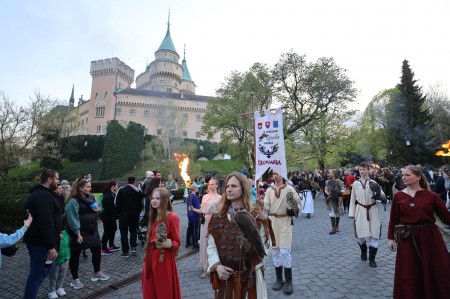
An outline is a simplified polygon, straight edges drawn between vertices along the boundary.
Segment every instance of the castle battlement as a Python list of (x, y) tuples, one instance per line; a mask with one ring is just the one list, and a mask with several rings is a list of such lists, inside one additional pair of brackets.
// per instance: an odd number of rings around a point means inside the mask
[(134, 80), (134, 75), (135, 71), (119, 59), (115, 57), (114, 58), (100, 59), (101, 60), (91, 61), (90, 73), (93, 77), (102, 76), (115, 75), (117, 70), (120, 75), (128, 77), (131, 82)]

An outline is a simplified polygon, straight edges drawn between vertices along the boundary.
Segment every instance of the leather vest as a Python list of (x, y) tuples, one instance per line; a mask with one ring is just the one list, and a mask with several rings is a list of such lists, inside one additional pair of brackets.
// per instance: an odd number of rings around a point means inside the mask
[(220, 261), (224, 265), (233, 269), (237, 271), (245, 269), (244, 264), (245, 256), (241, 254), (240, 241), (236, 238), (242, 234), (241, 230), (238, 228), (237, 224), (228, 220), (227, 215), (221, 216), (218, 214), (214, 214), (211, 219), (209, 226), (209, 233), (213, 236), (217, 249)]

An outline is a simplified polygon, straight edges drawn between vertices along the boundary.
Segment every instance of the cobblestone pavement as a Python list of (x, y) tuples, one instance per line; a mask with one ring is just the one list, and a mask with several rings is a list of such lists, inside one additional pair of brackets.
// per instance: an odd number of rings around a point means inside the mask
[[(330, 222), (322, 195), (318, 197), (315, 201), (315, 212), (309, 220), (303, 215), (294, 220), (294, 239), (292, 249), (294, 294), (289, 296), (271, 289), (271, 284), (274, 279), (274, 269), (271, 259), (267, 261), (265, 274), (268, 287), (269, 298), (392, 298), (392, 293), (395, 258), (396, 254), (388, 251), (386, 237), (390, 207), (389, 203), (386, 212), (382, 211), (382, 236), (377, 257), (378, 268), (370, 268), (367, 262), (362, 262), (359, 257), (360, 251), (354, 237), (352, 221), (345, 214), (340, 223), (340, 232), (329, 236)], [(92, 267), (90, 260), (80, 259), (80, 279), (86, 287), (77, 291), (70, 288), (71, 275), (68, 273), (65, 284), (68, 298), (94, 298), (115, 299), (142, 298), (139, 275), (142, 265), (140, 254), (124, 260), (116, 253), (110, 256), (102, 257), (102, 271), (111, 276), (109, 281), (91, 283)], [(208, 279), (201, 279), (198, 253), (183, 247), (178, 260), (178, 270), (183, 298), (214, 298)], [(23, 245), (14, 258), (3, 258), (0, 280), (0, 298), (21, 298), (27, 275), (28, 263), (28, 253)], [(179, 202), (174, 205), (175, 212), (180, 216), (180, 228), (181, 238), (184, 243), (187, 224), (186, 209), (183, 203)], [(448, 248), (450, 249), (450, 230), (438, 222)], [(47, 298), (48, 279), (42, 285), (38, 298)], [(116, 245), (120, 245), (118, 232), (116, 238)]]

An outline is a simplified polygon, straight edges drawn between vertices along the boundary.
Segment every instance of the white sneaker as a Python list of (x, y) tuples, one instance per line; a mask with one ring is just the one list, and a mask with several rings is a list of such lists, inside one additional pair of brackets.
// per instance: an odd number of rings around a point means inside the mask
[(65, 288), (59, 288), (56, 290), (56, 294), (59, 296), (65, 296), (66, 294), (65, 290), (63, 289)]
[(57, 299), (58, 297), (58, 296), (55, 291), (54, 292), (50, 292), (48, 295), (48, 298), (51, 299)]
[(75, 289), (80, 289), (84, 287), (84, 286), (79, 279), (77, 279), (73, 280), (70, 284), (70, 286), (74, 288)]
[(97, 272), (99, 273), (95, 273), (93, 277), (92, 276), (91, 281), (95, 282), (99, 280), (104, 281), (108, 280), (109, 278), (110, 280), (110, 277), (106, 275), (101, 272)]

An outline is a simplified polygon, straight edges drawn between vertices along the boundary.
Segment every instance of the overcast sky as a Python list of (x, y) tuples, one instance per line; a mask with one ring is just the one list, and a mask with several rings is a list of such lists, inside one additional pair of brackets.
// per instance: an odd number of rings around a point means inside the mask
[(169, 6), (171, 13), (171, 35), (178, 53), (183, 57), (183, 48), (186, 43), (186, 58), (191, 76), (197, 85), (196, 93), (200, 95), (213, 95), (233, 70), (245, 72), (257, 61), (273, 65), (283, 53), (292, 50), (297, 53), (306, 54), (311, 62), (320, 57), (333, 57), (339, 66), (348, 70), (348, 74), (360, 92), (357, 99), (362, 109), (381, 90), (393, 87), (400, 81), (402, 60), (407, 59), (419, 83), (427, 91), (430, 85), (441, 84), (446, 91), (450, 85), (450, 0), (384, 0), (372, 1), (350, 0), (280, 0), (276, 1), (256, 0), (145, 0), (94, 0), (63, 1), (59, 0), (12, 1), (3, 0), (1, 5), (0, 88), (13, 102), (24, 104), (35, 89), (67, 103), (74, 83), (76, 100), (83, 94), (85, 100), (90, 97), (91, 79), (89, 71), (91, 61), (113, 57), (117, 57), (134, 69), (136, 76), (144, 71), (147, 63), (151, 62), (166, 33)]

